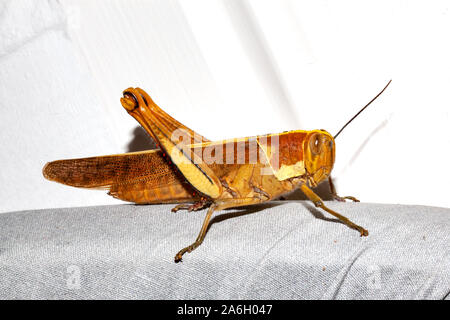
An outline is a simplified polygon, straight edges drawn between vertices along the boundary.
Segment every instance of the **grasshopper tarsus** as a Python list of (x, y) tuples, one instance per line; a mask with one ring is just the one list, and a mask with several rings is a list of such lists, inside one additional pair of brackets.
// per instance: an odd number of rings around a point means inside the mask
[(369, 231), (361, 227), (360, 228), (358, 231), (360, 232), (360, 236), (362, 237), (364, 236), (368, 236), (369, 233), (367, 232)]
[(175, 256), (174, 260), (176, 263), (181, 262), (182, 262), (182, 257), (185, 253), (189, 253), (196, 249), (201, 243), (202, 243), (203, 239), (200, 241), (197, 240), (197, 241), (187, 247), (180, 250)]
[(368, 236), (369, 232), (364, 228), (360, 226), (355, 224), (349, 220), (347, 218), (347, 221), (342, 221), (351, 228), (357, 230), (360, 234), (361, 237), (366, 236)]
[(171, 209), (171, 212), (175, 213), (180, 210), (190, 210), (188, 209), (192, 206), (189, 204), (182, 204), (178, 205)]
[(182, 262), (182, 256), (185, 252), (182, 251), (185, 249), (182, 250), (175, 255), (174, 262), (177, 263)]
[(211, 204), (212, 203), (205, 199), (192, 203), (194, 204), (180, 204), (171, 209), (172, 212), (176, 212), (180, 210), (186, 210), (190, 212), (195, 211), (197, 211), (205, 208)]
[(341, 202), (346, 202), (346, 200), (350, 200), (354, 202), (359, 202), (361, 201), (356, 198), (352, 196), (346, 196), (342, 197), (336, 194), (334, 194), (332, 195), (334, 200)]
[(176, 263), (181, 262), (182, 262), (182, 257), (185, 253), (189, 253), (192, 251), (201, 244), (201, 242), (199, 243), (198, 244), (197, 241), (192, 244), (180, 250), (175, 256), (174, 260)]

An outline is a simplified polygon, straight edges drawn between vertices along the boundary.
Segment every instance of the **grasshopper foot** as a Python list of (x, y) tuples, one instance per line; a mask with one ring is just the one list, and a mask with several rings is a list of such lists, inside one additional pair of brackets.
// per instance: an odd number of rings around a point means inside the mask
[(174, 259), (175, 263), (182, 262), (182, 257), (186, 252), (189, 253), (195, 249), (198, 245), (196, 245), (195, 243), (181, 250), (176, 254)]
[(344, 219), (346, 220), (340, 220), (343, 222), (349, 226), (349, 227), (354, 229), (358, 231), (359, 231), (361, 237), (366, 236), (368, 236), (368, 230), (358, 225), (357, 225), (346, 218)]
[(211, 203), (206, 200), (200, 200), (202, 201), (198, 201), (192, 204), (182, 204), (178, 205), (171, 209), (172, 212), (176, 212), (180, 210), (188, 210), (189, 212), (194, 211), (200, 210), (206, 207)]
[(189, 210), (189, 208), (193, 205), (185, 204), (182, 204), (178, 205), (171, 209), (171, 212), (176, 212), (180, 210)]
[(176, 254), (174, 260), (175, 263), (182, 262), (182, 255), (186, 252), (181, 252), (184, 250), (182, 250)]
[(354, 202), (359, 202), (361, 201), (356, 198), (352, 196), (346, 196), (342, 197), (336, 194), (332, 194), (334, 200), (336, 200), (342, 202), (346, 202), (346, 200), (350, 200)]
[(369, 233), (367, 232), (369, 231), (360, 226), (356, 225), (354, 226), (352, 226), (352, 227), (360, 232), (360, 236), (362, 237), (364, 236), (368, 236)]

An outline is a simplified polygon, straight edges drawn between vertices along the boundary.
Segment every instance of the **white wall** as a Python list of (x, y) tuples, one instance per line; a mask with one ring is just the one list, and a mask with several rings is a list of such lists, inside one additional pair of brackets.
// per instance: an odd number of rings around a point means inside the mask
[(337, 157), (334, 173), (340, 193), (358, 196), (362, 201), (450, 206), (447, 183), (449, 176), (446, 166), (450, 161), (449, 107), (450, 65), (450, 5), (445, 1), (248, 1), (244, 0), (144, 1), (5, 1), (0, 4), (0, 165), (0, 212), (25, 209), (121, 203), (100, 192), (71, 188), (46, 181), (41, 176), (41, 167), (50, 160), (125, 152), (129, 150), (138, 124), (120, 106), (119, 99), (124, 88), (137, 85), (147, 90), (156, 102), (179, 120), (212, 140), (296, 129), (322, 128), (334, 133), (392, 78), (392, 84), (382, 96), (340, 135), (337, 141)]

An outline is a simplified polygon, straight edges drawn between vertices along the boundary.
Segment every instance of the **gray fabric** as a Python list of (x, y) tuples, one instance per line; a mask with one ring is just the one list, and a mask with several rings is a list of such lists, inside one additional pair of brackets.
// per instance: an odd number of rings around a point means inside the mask
[(4, 299), (24, 298), (55, 299), (141, 298), (148, 299), (337, 299), (448, 299), (450, 288), (450, 257), (449, 253), (450, 209), (415, 206), (327, 202), (329, 206), (368, 229), (369, 237), (361, 238), (358, 233), (326, 216), (305, 201), (283, 201), (245, 208), (228, 210), (216, 213), (203, 245), (191, 253), (185, 255), (182, 263), (176, 264), (172, 260), (176, 252), (195, 240), (206, 212), (170, 212), (171, 205), (138, 206), (126, 205), (45, 210), (4, 213), (0, 215), (0, 297)]

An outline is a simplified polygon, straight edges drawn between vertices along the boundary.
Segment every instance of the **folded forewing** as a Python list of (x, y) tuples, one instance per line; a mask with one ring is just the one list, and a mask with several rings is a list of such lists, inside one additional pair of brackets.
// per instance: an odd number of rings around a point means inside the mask
[(161, 150), (149, 150), (141, 152), (75, 159), (59, 160), (47, 163), (43, 170), (44, 177), (49, 180), (76, 187), (102, 189), (109, 190), (109, 194), (117, 198), (138, 203), (157, 203), (191, 201), (197, 199), (198, 195), (185, 178), (169, 160), (165, 158)]
[(148, 151), (76, 159), (59, 160), (47, 163), (43, 170), (43, 176), (49, 180), (76, 187), (91, 188), (102, 188), (107, 189), (116, 184), (127, 184), (139, 181), (146, 181), (150, 182), (149, 187), (157, 188), (161, 186), (181, 182), (170, 162), (163, 158), (161, 150), (148, 150)]

